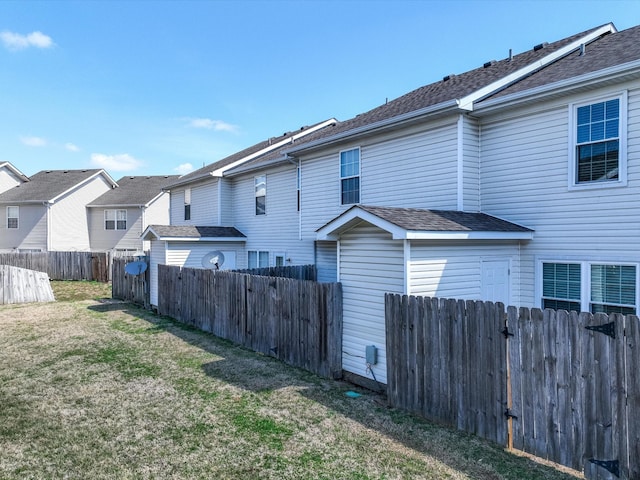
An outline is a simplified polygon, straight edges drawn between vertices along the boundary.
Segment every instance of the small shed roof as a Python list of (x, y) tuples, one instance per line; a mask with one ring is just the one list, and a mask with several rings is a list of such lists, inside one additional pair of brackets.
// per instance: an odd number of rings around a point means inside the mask
[(210, 242), (215, 241), (246, 241), (246, 236), (234, 227), (222, 226), (186, 226), (150, 225), (142, 235), (144, 240), (152, 240), (154, 239), (166, 241), (206, 241)]
[(435, 210), (357, 205), (352, 207), (317, 230), (317, 240), (324, 240), (338, 239), (341, 234), (363, 221), (370, 223), (392, 234), (392, 239), (457, 239), (528, 240), (533, 238), (533, 230), (492, 216), (484, 213), (476, 213), (446, 210)]

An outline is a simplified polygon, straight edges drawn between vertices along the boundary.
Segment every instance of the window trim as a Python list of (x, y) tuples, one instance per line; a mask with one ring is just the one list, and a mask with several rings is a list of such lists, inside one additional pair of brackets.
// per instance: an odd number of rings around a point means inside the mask
[[(568, 106), (568, 124), (569, 132), (568, 151), (569, 167), (568, 190), (574, 190), (597, 189), (623, 187), (627, 185), (627, 168), (628, 108), (628, 92), (625, 90), (620, 92), (594, 97), (571, 103)], [(600, 103), (615, 99), (619, 99), (619, 141), (618, 164), (618, 179), (606, 181), (577, 183), (577, 108), (585, 106)]]
[(599, 303), (591, 301), (591, 265), (635, 266), (636, 279), (635, 286), (635, 303), (636, 315), (640, 314), (640, 262), (634, 262), (627, 259), (615, 260), (617, 259), (604, 260), (597, 258), (590, 259), (570, 257), (539, 257), (536, 263), (536, 284), (535, 293), (536, 297), (535, 302), (538, 308), (542, 308), (543, 292), (543, 263), (566, 264), (580, 264), (580, 300), (579, 300), (581, 312), (591, 312), (591, 303)]
[[(361, 204), (362, 198), (362, 190), (361, 171), (362, 163), (361, 146), (340, 150), (338, 154), (338, 165), (339, 187), (339, 205), (343, 206), (346, 205), (356, 205)], [(358, 170), (357, 175), (346, 176), (342, 177), (342, 154), (348, 152), (353, 151), (358, 150)], [(357, 178), (359, 183), (358, 190), (358, 197), (357, 202), (351, 203), (343, 203), (343, 189), (342, 184), (344, 180), (352, 179), (353, 178)]]
[[(19, 219), (20, 217), (19, 206), (15, 206), (11, 205), (6, 207), (6, 228), (8, 229), (15, 230), (19, 229), (20, 223)], [(17, 213), (17, 215), (12, 217), (10, 215), (10, 209), (16, 209)], [(10, 226), (9, 224), (9, 220), (11, 219), (15, 219), (16, 221), (16, 226)]]
[[(103, 226), (105, 231), (127, 231), (128, 215), (126, 209), (104, 209), (104, 221)], [(122, 221), (118, 219), (118, 212), (124, 212), (124, 228), (119, 228), (118, 223)], [(107, 221), (112, 221), (115, 228), (107, 228)], [(107, 218), (109, 212), (113, 212), (113, 219)]]

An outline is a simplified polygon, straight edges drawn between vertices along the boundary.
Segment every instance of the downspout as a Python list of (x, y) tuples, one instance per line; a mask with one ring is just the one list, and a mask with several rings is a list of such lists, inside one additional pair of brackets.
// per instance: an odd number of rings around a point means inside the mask
[(51, 249), (51, 217), (50, 219), (51, 213), (50, 211), (51, 205), (49, 202), (43, 202), (43, 204), (46, 208), (46, 219), (47, 223), (46, 228), (47, 231), (46, 236), (46, 251), (50, 251)]
[(464, 150), (464, 118), (462, 114), (460, 114), (457, 121), (457, 210), (464, 211)]
[(298, 164), (297, 168), (296, 175), (297, 186), (298, 189), (297, 192), (299, 196), (298, 200), (299, 202), (298, 220), (299, 236), (299, 240), (302, 240), (302, 180), (301, 161), (302, 160), (298, 159)]

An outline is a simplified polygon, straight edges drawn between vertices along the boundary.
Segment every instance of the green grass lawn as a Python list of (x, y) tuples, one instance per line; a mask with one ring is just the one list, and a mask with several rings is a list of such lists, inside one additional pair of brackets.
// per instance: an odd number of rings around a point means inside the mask
[[(0, 306), (0, 479), (42, 478), (89, 479), (429, 479), (575, 479), (573, 475), (507, 452), (497, 446), (386, 407), (384, 398), (341, 382), (326, 380), (126, 304), (101, 300), (110, 295), (109, 286), (87, 282), (53, 282), (57, 303)], [(356, 399), (344, 395), (350, 389), (363, 394)]]

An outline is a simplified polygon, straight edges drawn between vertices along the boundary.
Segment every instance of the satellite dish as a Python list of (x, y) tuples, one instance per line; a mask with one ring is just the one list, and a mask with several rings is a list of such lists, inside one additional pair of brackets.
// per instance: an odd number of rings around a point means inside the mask
[(147, 270), (147, 263), (143, 261), (136, 261), (125, 264), (125, 273), (132, 275), (139, 275)]
[(207, 269), (219, 270), (224, 263), (225, 259), (224, 255), (221, 251), (215, 250), (217, 251), (212, 251), (206, 254), (203, 258), (201, 263), (204, 268)]

